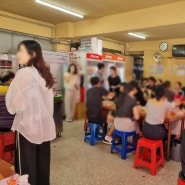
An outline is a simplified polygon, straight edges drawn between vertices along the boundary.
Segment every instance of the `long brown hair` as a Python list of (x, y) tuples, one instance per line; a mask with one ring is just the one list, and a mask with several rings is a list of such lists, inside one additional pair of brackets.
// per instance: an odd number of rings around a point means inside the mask
[(46, 87), (50, 88), (49, 89), (53, 87), (54, 83), (55, 83), (52, 75), (49, 68), (46, 64), (43, 57), (41, 47), (39, 43), (33, 40), (24, 40), (19, 44), (18, 49), (19, 49), (21, 45), (24, 45), (27, 51), (32, 57), (35, 52), (35, 57), (34, 57), (28, 62), (27, 66), (33, 66), (37, 69), (41, 76), (45, 79), (46, 83)]

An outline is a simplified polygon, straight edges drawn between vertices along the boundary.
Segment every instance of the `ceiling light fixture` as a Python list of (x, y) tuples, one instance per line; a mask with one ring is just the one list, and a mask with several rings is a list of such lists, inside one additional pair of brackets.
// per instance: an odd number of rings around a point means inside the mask
[(142, 39), (146, 39), (147, 38), (141, 35), (130, 32), (128, 34)]
[(60, 11), (64, 12), (68, 14), (70, 14), (77, 17), (81, 18), (85, 17), (83, 15), (76, 13), (72, 11), (70, 11), (61, 7), (51, 4), (47, 2), (45, 2), (41, 0), (36, 0), (35, 2), (43, 5), (57, 10)]

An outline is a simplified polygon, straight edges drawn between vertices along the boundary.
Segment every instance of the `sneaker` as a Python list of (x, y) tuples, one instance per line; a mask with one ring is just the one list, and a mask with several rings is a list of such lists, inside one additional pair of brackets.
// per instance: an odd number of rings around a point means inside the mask
[(111, 145), (112, 143), (112, 137), (108, 136), (105, 136), (104, 140), (103, 141), (104, 144), (108, 144)]

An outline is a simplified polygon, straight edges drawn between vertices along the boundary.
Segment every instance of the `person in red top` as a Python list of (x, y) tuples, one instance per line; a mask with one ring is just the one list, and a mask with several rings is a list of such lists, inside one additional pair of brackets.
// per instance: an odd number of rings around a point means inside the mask
[(181, 89), (182, 85), (181, 82), (176, 82), (175, 85), (175, 93), (174, 100), (177, 101), (175, 100), (182, 102), (184, 99), (184, 93)]

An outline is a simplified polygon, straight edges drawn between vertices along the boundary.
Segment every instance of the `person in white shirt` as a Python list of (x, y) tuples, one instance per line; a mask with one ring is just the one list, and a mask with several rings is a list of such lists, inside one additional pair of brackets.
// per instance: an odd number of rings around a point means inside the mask
[(49, 185), (50, 169), (50, 141), (56, 137), (55, 125), (53, 117), (53, 99), (54, 95), (53, 90), (54, 79), (49, 69), (44, 61), (40, 44), (33, 40), (26, 40), (19, 43), (17, 57), (19, 64), (25, 65), (26, 67), (19, 70), (11, 83), (8, 91), (6, 97), (6, 105), (8, 110), (10, 114), (16, 114), (15, 117), (12, 128), (13, 131), (16, 131), (16, 152), (15, 171), (21, 175), (28, 174), (29, 176), (29, 183), (32, 185)]
[(73, 120), (75, 111), (75, 107), (77, 102), (77, 98), (79, 93), (80, 87), (80, 76), (78, 75), (77, 66), (73, 63), (69, 65), (68, 72), (65, 76), (64, 80), (65, 94), (65, 108), (66, 120), (67, 122), (71, 122)]

